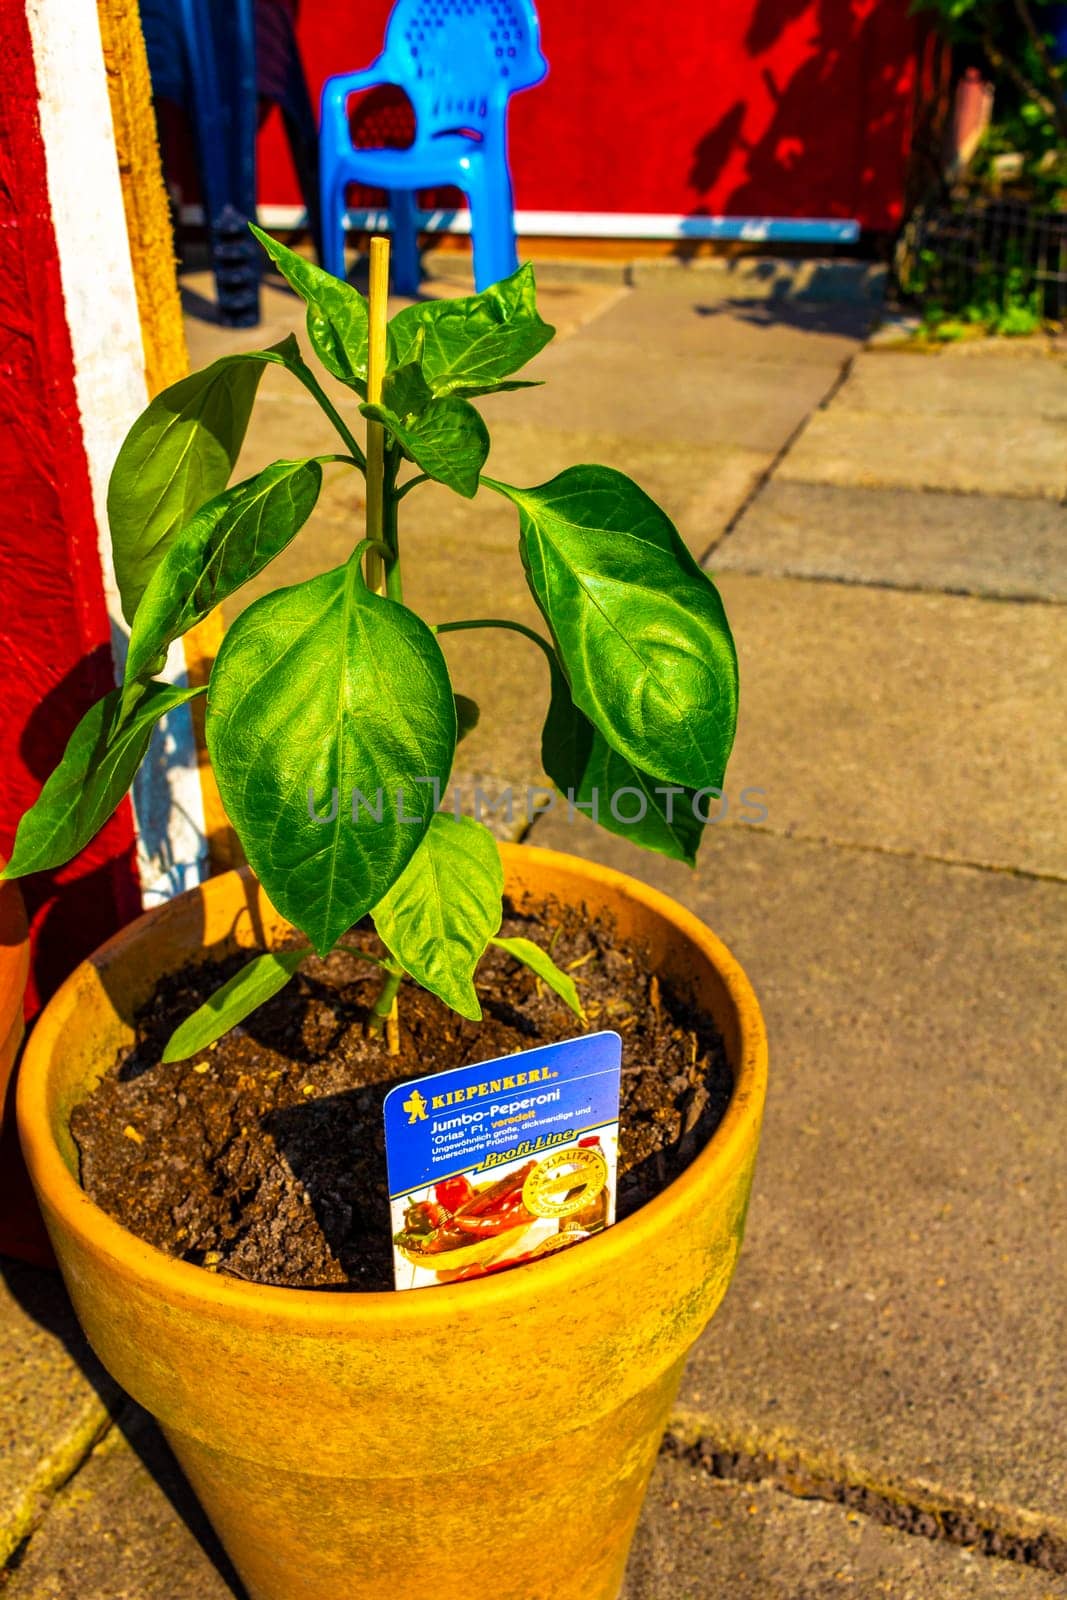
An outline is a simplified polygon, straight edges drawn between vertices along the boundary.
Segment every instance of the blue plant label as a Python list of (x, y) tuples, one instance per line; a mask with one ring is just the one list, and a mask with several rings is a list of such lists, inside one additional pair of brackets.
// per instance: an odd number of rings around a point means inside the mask
[(580, 1243), (615, 1221), (620, 1083), (622, 1044), (617, 1032), (604, 1031), (410, 1081), (391, 1089), (383, 1102), (396, 1288), (409, 1289), (459, 1281), (509, 1268)]

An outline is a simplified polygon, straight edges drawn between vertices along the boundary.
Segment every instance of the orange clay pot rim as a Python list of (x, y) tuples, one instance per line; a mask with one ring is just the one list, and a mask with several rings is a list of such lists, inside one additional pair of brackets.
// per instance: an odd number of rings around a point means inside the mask
[[(766, 1034), (758, 1003), (745, 973), (728, 949), (699, 919), (668, 896), (614, 869), (542, 847), (502, 844), (504, 859), (521, 850), (521, 859), (550, 870), (558, 865), (587, 879), (592, 892), (599, 883), (616, 888), (672, 923), (713, 962), (733, 1003), (739, 1023), (740, 1048), (734, 1090), (723, 1119), (706, 1146), (678, 1178), (635, 1213), (580, 1246), (545, 1257), (533, 1275), (520, 1269), (419, 1292), (307, 1290), (260, 1284), (218, 1275), (171, 1257), (131, 1233), (93, 1202), (68, 1171), (53, 1137), (46, 1106), (45, 1083), (54, 1041), (76, 1004), (76, 973), (70, 976), (51, 999), (33, 1030), (18, 1078), (17, 1113), (24, 1154), (35, 1184), (68, 1228), (97, 1252), (106, 1252), (120, 1268), (155, 1285), (164, 1296), (285, 1323), (341, 1331), (356, 1324), (431, 1323), (505, 1311), (534, 1295), (551, 1296), (596, 1272), (610, 1272), (621, 1256), (640, 1249), (652, 1236), (668, 1229), (695, 1187), (711, 1186), (753, 1150), (764, 1098), (767, 1061)], [(88, 959), (96, 966), (114, 949), (148, 931), (155, 912), (149, 911), (119, 931)]]

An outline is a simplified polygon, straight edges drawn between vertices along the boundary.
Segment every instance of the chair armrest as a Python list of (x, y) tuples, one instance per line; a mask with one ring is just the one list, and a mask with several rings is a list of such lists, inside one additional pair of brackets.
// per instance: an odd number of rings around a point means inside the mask
[(343, 116), (348, 95), (358, 91), (368, 89), (393, 81), (387, 74), (385, 57), (380, 57), (365, 69), (331, 77), (323, 85), (321, 100), (321, 111), (323, 122), (329, 116)]

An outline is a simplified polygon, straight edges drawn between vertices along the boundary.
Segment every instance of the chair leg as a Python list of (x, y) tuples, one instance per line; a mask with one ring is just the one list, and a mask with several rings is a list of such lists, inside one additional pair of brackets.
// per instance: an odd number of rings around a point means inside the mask
[(516, 271), (518, 264), (511, 183), (506, 165), (502, 163), (489, 170), (483, 167), (476, 182), (468, 190), (473, 248), (475, 288), (480, 292)]
[(292, 158), (307, 213), (309, 226), (320, 265), (323, 257), (322, 228), (318, 182), (318, 131), (303, 66), (295, 39), (290, 39), (291, 52), (287, 72), (285, 97), (281, 104), (281, 111)]
[(389, 205), (392, 235), (393, 281), (396, 293), (408, 296), (418, 295), (421, 274), (416, 225), (416, 194), (409, 190), (390, 190)]

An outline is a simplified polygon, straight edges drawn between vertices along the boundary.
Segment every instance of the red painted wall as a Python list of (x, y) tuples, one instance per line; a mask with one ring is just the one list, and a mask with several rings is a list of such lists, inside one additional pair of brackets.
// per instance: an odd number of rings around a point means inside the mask
[[(0, 595), (0, 854), (8, 856), (18, 818), (35, 798), (81, 714), (114, 683), (94, 516), (48, 194), (30, 42), (22, 6), (0, 6), (0, 57), (5, 63), (5, 89), (0, 99), (0, 506)], [(127, 802), (83, 855), (59, 872), (27, 878), (23, 885), (35, 943), (28, 1016), (82, 957), (141, 909), (134, 859), (132, 813)]]
[[(915, 80), (916, 29), (905, 0), (720, 0), (716, 5), (644, 0), (539, 0), (543, 47), (551, 68), (546, 81), (511, 102), (511, 154), (517, 206), (523, 209), (791, 216), (857, 217), (869, 229), (888, 229), (900, 222)], [(369, 64), (380, 48), (391, 0), (302, 0), (298, 32), (315, 101), (325, 76)], [(276, 112), (261, 136), (261, 202), (294, 203), (299, 199)]]

